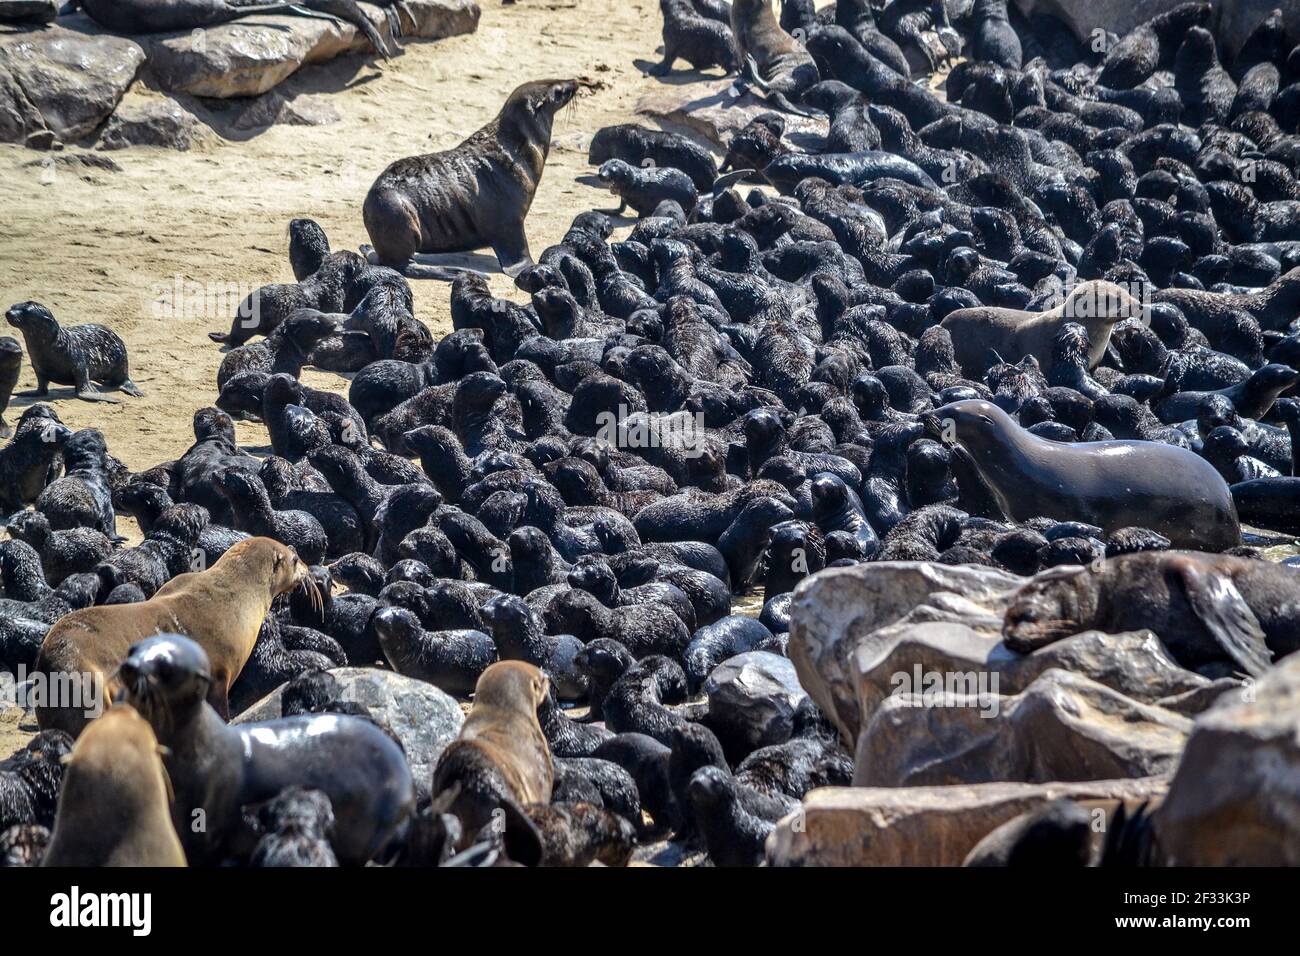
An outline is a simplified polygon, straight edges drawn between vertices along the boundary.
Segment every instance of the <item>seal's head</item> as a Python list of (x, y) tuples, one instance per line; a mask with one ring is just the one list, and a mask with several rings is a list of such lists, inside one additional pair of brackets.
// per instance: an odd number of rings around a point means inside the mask
[(1004, 642), (1009, 649), (1021, 653), (1026, 653), (1086, 630), (1097, 609), (1097, 585), (1087, 567), (1063, 566), (1040, 575), (1020, 588), (1012, 597), (1004, 616), (1003, 632)]
[(1019, 429), (1007, 413), (992, 403), (980, 400), (965, 400), (944, 405), (927, 414), (923, 420), (926, 435), (947, 444), (957, 444), (967, 448), (995, 441), (997, 434)]
[(554, 116), (574, 99), (582, 84), (577, 79), (548, 79), (525, 83), (516, 88), (509, 96), (498, 117), (501, 130), (514, 132), (530, 140), (545, 151), (549, 146), (551, 132)]
[(6, 312), (5, 317), (10, 325), (20, 330), (26, 335), (46, 336), (53, 337), (58, 331), (58, 324), (51, 311), (44, 306), (33, 301), (28, 301), (11, 306)]
[(1264, 393), (1272, 392), (1280, 393), (1295, 386), (1300, 380), (1300, 373), (1288, 366), (1278, 363), (1271, 363), (1260, 368), (1253, 373), (1250, 378), (1250, 386)]
[(475, 686), (474, 707), (484, 706), (508, 710), (519, 710), (525, 708), (535, 716), (536, 709), (548, 696), (550, 683), (545, 674), (535, 666), (519, 660), (510, 660), (493, 663), (480, 676)]
[(203, 648), (190, 638), (174, 634), (164, 634), (148, 638), (131, 646), (126, 657), (118, 667), (116, 676), (122, 687), (120, 698), (145, 717), (156, 730), (163, 731), (193, 712), (207, 698), (212, 681), (209, 658)]
[(214, 568), (228, 561), (245, 565), (243, 574), (254, 580), (264, 581), (271, 596), (276, 597), (298, 588), (304, 588), (315, 606), (319, 608), (322, 602), (309, 566), (301, 560), (294, 549), (268, 537), (251, 537), (238, 542), (230, 548)]

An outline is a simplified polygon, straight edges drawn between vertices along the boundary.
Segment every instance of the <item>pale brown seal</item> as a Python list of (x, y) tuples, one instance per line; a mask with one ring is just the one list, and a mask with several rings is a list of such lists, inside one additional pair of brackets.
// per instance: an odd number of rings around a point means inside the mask
[(793, 100), (797, 100), (804, 91), (819, 82), (820, 76), (813, 58), (793, 36), (782, 29), (772, 9), (771, 0), (731, 0), (730, 23), (741, 62), (741, 73), (748, 76), (767, 93), (770, 101), (782, 110), (802, 115), (810, 115), (808, 111), (794, 105)]
[(398, 270), (408, 277), (452, 280), (465, 270), (414, 263), (416, 254), (463, 252), (491, 246), (507, 275), (516, 276), (533, 263), (523, 225), (548, 158), (554, 115), (575, 97), (580, 82), (569, 78), (527, 82), (513, 90), (497, 117), (452, 150), (397, 160), (382, 172), (367, 194), (362, 211), (373, 248), (372, 261)]
[(170, 786), (160, 755), (160, 748), (151, 725), (128, 704), (116, 704), (86, 729), (68, 757), (50, 844), (41, 865), (49, 867), (70, 866), (135, 866), (180, 867), (187, 863), (170, 814)]

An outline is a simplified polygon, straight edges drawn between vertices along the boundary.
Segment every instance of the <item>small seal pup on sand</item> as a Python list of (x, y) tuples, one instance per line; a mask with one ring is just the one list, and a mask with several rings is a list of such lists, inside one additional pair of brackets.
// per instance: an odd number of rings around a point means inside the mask
[(160, 756), (161, 748), (150, 724), (130, 704), (115, 704), (86, 730), (69, 755), (49, 847), (41, 865), (48, 867), (73, 866), (135, 866), (180, 867), (187, 864), (170, 812), (171, 787)]
[(964, 448), (1005, 514), (1020, 522), (1037, 516), (1085, 522), (1109, 532), (1138, 525), (1166, 536), (1175, 546), (1219, 551), (1241, 544), (1240, 524), (1229, 488), (1211, 464), (1189, 450), (1153, 441), (1113, 441), (1066, 443), (1042, 439), (1018, 425), (1012, 417), (991, 402), (968, 400), (944, 405), (925, 416), (924, 423), (928, 436)]
[[(302, 585), (320, 601), (308, 567), (290, 548), (270, 538), (258, 537), (238, 541), (210, 569), (177, 575), (145, 602), (90, 607), (65, 615), (48, 631), (37, 659), (36, 671), (46, 675), (81, 675), (105, 682), (109, 698), (121, 687), (113, 674), (133, 643), (157, 633), (183, 633), (200, 644), (211, 660), (210, 700), (223, 718), (228, 716), (228, 691), (250, 656), (265, 617), (275, 597)], [(41, 729), (54, 726), (77, 736), (87, 723), (86, 706), (55, 706), (45, 701), (35, 709)]]
[(49, 394), (49, 383), (74, 386), (76, 397), (88, 401), (118, 402), (115, 398), (101, 395), (91, 381), (118, 388), (130, 396), (138, 397), (143, 394), (130, 379), (126, 346), (119, 336), (104, 326), (95, 324), (61, 327), (49, 309), (30, 300), (10, 307), (5, 316), (10, 325), (20, 330), (26, 342), (31, 365), (37, 379), (37, 388), (23, 395), (44, 397)]
[(373, 261), (396, 269), (410, 278), (452, 279), (465, 270), (414, 263), (416, 254), (464, 252), (490, 245), (507, 275), (516, 276), (533, 263), (523, 225), (547, 160), (554, 116), (576, 96), (580, 83), (572, 78), (527, 82), (513, 90), (497, 117), (452, 150), (402, 159), (390, 165), (370, 188), (363, 205), (363, 218), (372, 243)]

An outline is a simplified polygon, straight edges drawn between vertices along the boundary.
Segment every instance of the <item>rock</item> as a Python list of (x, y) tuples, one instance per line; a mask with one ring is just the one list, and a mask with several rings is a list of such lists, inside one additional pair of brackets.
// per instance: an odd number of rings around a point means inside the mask
[(792, 662), (788, 659), (767, 651), (750, 651), (730, 658), (717, 666), (710, 674), (703, 688), (708, 698), (710, 725), (724, 738), (729, 737), (742, 752), (787, 741), (792, 733), (794, 712), (807, 694), (800, 684)]
[[(725, 78), (668, 86), (642, 97), (635, 107), (638, 114), (652, 117), (665, 123), (684, 127), (702, 136), (718, 147), (725, 149), (732, 135), (760, 114), (773, 111), (774, 107), (736, 84), (735, 80)], [(786, 125), (786, 137), (797, 145), (824, 138), (829, 129), (828, 120), (781, 113)]]
[(1072, 783), (990, 783), (968, 786), (888, 788), (821, 788), (805, 796), (801, 809), (783, 819), (767, 840), (766, 858), (772, 866), (958, 866), (979, 840), (1004, 822), (1060, 796), (1081, 799), (1141, 799), (1162, 793), (1168, 782), (1164, 777)]
[(88, 183), (99, 183), (104, 181), (95, 175), (96, 172), (122, 173), (122, 167), (110, 157), (97, 153), (70, 151), (46, 154), (39, 159), (24, 163), (23, 168), (38, 169), (37, 180), (41, 186), (56, 186), (61, 175), (71, 174)]
[(233, 129), (243, 131), (267, 128), (274, 125), (314, 126), (334, 124), (341, 119), (340, 113), (324, 96), (304, 95), (289, 98), (274, 90), (251, 101), (231, 124)]
[(89, 135), (112, 113), (144, 61), (143, 49), (130, 39), (104, 34), (79, 32), (59, 26), (44, 30), (0, 33), (0, 142), (26, 142), (37, 148), (50, 148), (60, 141), (74, 141)]
[(852, 746), (861, 725), (855, 675), (850, 658), (861, 643), (875, 631), (893, 624), (944, 621), (961, 624), (993, 643), (999, 640), (1003, 613), (1008, 596), (1027, 579), (986, 567), (945, 565), (923, 562), (877, 562), (823, 571), (799, 583), (792, 600), (789, 651), (801, 683), (824, 714), (837, 725), (846, 743)]
[(21, 24), (32, 24), (49, 23), (56, 19), (60, 4), (57, 0), (0, 0), (0, 23)]
[(124, 101), (110, 118), (100, 138), (100, 148), (111, 150), (121, 149), (131, 146), (154, 146), (185, 151), (204, 137), (207, 128), (199, 119), (174, 100), (163, 98), (142, 98), (137, 102)]
[(1229, 694), (1196, 720), (1163, 804), (1152, 814), (1152, 825), (1163, 862), (1175, 866), (1300, 866), (1300, 654), (1285, 658), (1241, 694)]
[[(257, 96), (268, 91), (306, 64), (324, 62), (348, 53), (371, 52), (370, 44), (351, 23), (294, 16), (257, 16), (190, 32), (138, 37), (147, 54), (150, 67), (163, 90), (217, 98)], [(407, 0), (404, 4), (411, 17), (403, 16), (404, 39), (419, 38), (437, 39), (475, 31), (481, 11), (473, 0)], [(391, 37), (391, 23), (380, 8), (364, 2), (360, 6), (386, 40)]]
[[(410, 764), (418, 795), (427, 796), (432, 780), (433, 768), (445, 747), (457, 737), (464, 720), (464, 714), (455, 699), (428, 683), (376, 668), (342, 667), (330, 671), (342, 684), (342, 699), (366, 704), (374, 717), (393, 731), (400, 740)], [(282, 686), (236, 718), (233, 723), (237, 724), (275, 719), (281, 716)]]
[(860, 786), (925, 786), (1013, 781), (1033, 783), (1152, 776), (1172, 772), (1191, 727), (1191, 721), (1179, 714), (1136, 701), (1083, 676), (1052, 667), (1016, 696), (979, 693), (900, 694), (886, 698), (857, 739), (854, 785)]

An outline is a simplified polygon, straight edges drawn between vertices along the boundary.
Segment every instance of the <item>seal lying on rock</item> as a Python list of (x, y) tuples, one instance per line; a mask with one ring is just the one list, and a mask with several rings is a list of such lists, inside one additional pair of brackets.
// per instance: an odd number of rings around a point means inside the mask
[(1021, 521), (1040, 516), (1090, 523), (1108, 532), (1131, 526), (1143, 527), (1168, 537), (1175, 546), (1221, 550), (1242, 544), (1238, 517), (1229, 488), (1211, 464), (1186, 449), (1151, 441), (1106, 441), (1071, 444), (1043, 439), (1022, 428), (1005, 411), (988, 401), (968, 400), (943, 406), (926, 416), (925, 424), (930, 436), (964, 448), (1006, 515)]
[(366, 196), (362, 213), (377, 262), (394, 268), (411, 278), (454, 279), (460, 270), (413, 263), (416, 254), (462, 252), (490, 245), (508, 276), (516, 276), (533, 263), (523, 223), (546, 164), (554, 115), (572, 100), (579, 88), (579, 81), (554, 79), (525, 83), (514, 90), (495, 119), (452, 150), (397, 160), (380, 175)]
[(1025, 585), (1014, 595), (1005, 615), (1003, 632), (1006, 646), (1025, 654), (1068, 636), (1094, 629), (1118, 633), (1148, 628), (1156, 633), (1179, 663), (1189, 668), (1228, 663), (1257, 676), (1267, 668), (1272, 656), (1283, 657), (1300, 649), (1300, 570), (1270, 562), (1219, 554), (1171, 551), (1134, 553), (1087, 566), (1056, 569)]

